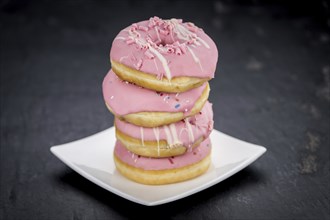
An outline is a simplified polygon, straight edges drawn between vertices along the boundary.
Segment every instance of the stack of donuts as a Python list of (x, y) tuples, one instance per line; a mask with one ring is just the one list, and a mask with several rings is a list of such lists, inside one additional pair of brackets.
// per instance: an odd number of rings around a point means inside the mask
[(206, 35), (202, 29), (189, 22), (184, 22), (180, 19), (174, 19), (164, 20), (157, 17), (153, 17), (148, 20), (132, 24), (121, 31), (114, 40), (110, 53), (110, 58), (112, 67), (104, 79), (103, 84), (103, 93), (106, 105), (115, 116), (116, 140), (114, 151), (114, 161), (118, 171), (127, 178), (140, 183), (156, 185), (174, 183), (190, 179), (199, 176), (207, 170), (211, 162), (211, 144), (209, 136), (213, 128), (213, 116), (212, 105), (207, 101), (210, 89), (208, 81), (214, 77), (218, 54), (216, 46), (210, 37)]

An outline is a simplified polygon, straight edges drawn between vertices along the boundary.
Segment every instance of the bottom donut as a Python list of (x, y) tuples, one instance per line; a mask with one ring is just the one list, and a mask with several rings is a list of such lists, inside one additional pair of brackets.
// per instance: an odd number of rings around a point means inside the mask
[(211, 161), (211, 143), (209, 137), (191, 151), (179, 156), (164, 158), (152, 158), (139, 156), (127, 150), (120, 141), (117, 140), (114, 151), (114, 161), (118, 171), (127, 178), (139, 183), (151, 185), (159, 185), (180, 182), (194, 178), (206, 172), (210, 165)]

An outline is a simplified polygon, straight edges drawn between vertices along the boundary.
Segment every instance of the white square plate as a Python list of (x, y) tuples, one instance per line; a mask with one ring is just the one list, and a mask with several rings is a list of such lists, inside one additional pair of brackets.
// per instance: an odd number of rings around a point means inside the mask
[(116, 169), (113, 160), (113, 150), (115, 143), (115, 129), (113, 127), (93, 135), (70, 143), (51, 147), (51, 152), (67, 165), (74, 170), (89, 180), (111, 192), (134, 202), (149, 206), (159, 205), (183, 198), (198, 192), (216, 184), (241, 170), (253, 162), (265, 152), (266, 148), (242, 141), (215, 130), (211, 133), (212, 149), (212, 163), (208, 171), (199, 177), (188, 181), (168, 185), (154, 186), (139, 184), (129, 180), (122, 176)]

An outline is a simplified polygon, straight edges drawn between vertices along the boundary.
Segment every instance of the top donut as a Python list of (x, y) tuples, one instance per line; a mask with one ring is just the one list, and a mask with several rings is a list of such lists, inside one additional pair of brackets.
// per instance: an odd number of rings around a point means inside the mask
[(183, 23), (181, 19), (174, 19), (164, 20), (157, 17), (153, 17), (148, 20), (135, 23), (124, 29), (114, 39), (110, 53), (110, 57), (113, 71), (122, 79), (153, 90), (167, 92), (183, 92), (199, 86), (214, 77), (218, 55), (217, 47), (211, 38), (200, 28), (189, 22)]

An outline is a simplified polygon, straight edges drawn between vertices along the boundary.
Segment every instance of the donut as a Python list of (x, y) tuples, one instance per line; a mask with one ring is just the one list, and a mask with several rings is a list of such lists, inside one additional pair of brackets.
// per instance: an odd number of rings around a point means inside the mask
[(153, 17), (148, 20), (135, 23), (119, 32), (112, 44), (110, 55), (110, 59), (113, 71), (122, 79), (142, 87), (157, 91), (173, 93), (183, 92), (201, 86), (207, 81), (214, 77), (218, 56), (217, 47), (211, 38), (200, 28), (189, 22), (183, 23), (181, 19), (174, 19), (164, 20), (157, 17)]
[(160, 127), (148, 128), (141, 127), (122, 121), (117, 118), (115, 119), (116, 137), (128, 150), (136, 154), (147, 157), (154, 157), (159, 158), (163, 157), (176, 156), (183, 154), (199, 145), (204, 140), (209, 136), (213, 128), (213, 117), (212, 106), (208, 101), (197, 115), (186, 118), (183, 120), (169, 125), (165, 125)]
[(201, 86), (182, 93), (168, 93), (158, 92), (143, 88), (128, 82), (121, 79), (111, 70), (110, 70), (103, 80), (103, 94), (106, 105), (111, 112), (118, 118), (120, 119), (138, 126), (147, 127), (156, 127), (177, 122), (185, 118), (199, 113), (207, 100), (210, 92), (208, 81)]
[(211, 162), (211, 142), (208, 138), (192, 151), (176, 157), (160, 158), (152, 158), (139, 156), (129, 151), (123, 146), (121, 142), (117, 140), (114, 151), (114, 160), (117, 170), (124, 176), (136, 182), (144, 184), (155, 185), (167, 184), (179, 182), (194, 178), (206, 172)]

